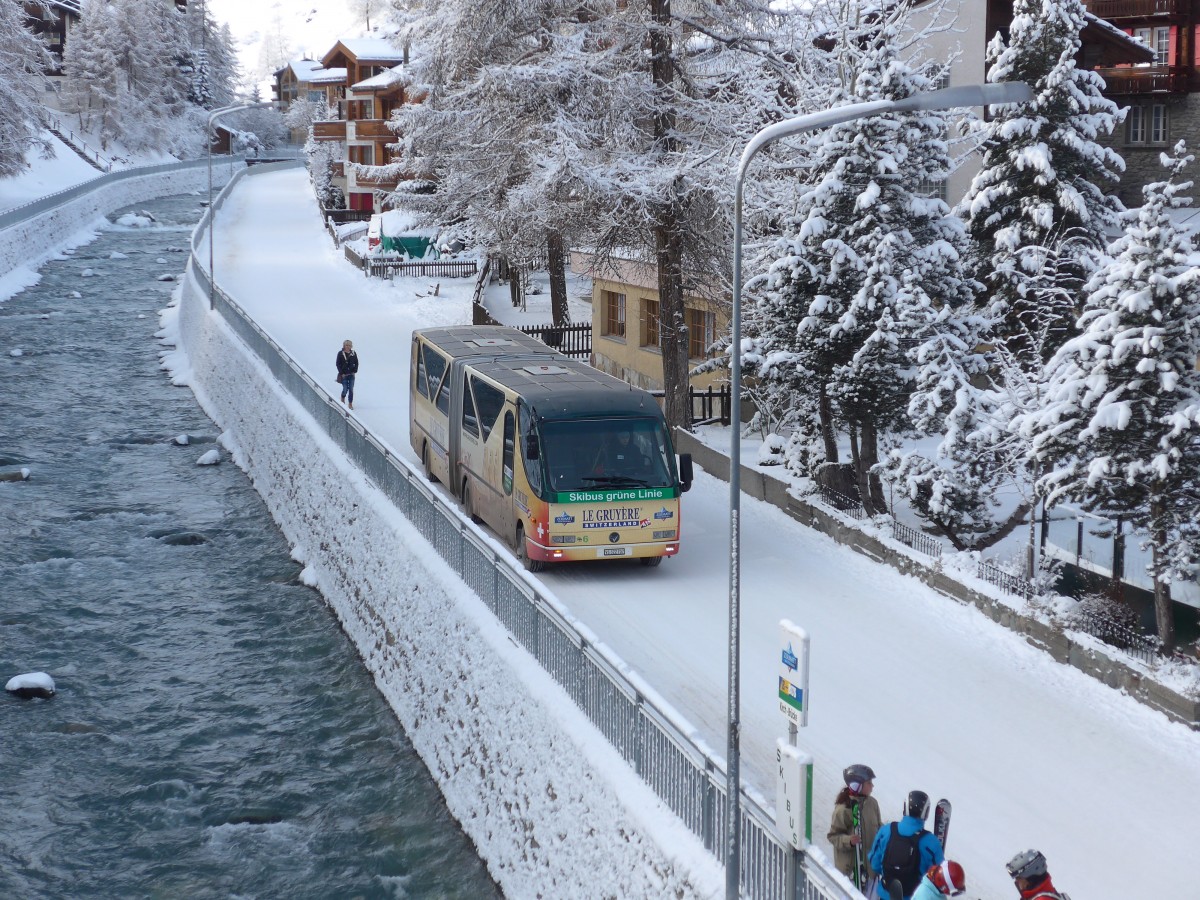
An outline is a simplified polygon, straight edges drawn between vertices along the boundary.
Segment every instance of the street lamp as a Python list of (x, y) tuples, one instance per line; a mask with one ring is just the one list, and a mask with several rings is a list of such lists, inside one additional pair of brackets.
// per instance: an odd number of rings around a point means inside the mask
[(258, 102), (254, 103), (229, 105), (212, 111), (208, 116), (206, 134), (208, 157), (208, 199), (209, 221), (208, 225), (210, 304), (210, 310), (214, 307), (215, 278), (214, 271), (213, 232), (215, 224), (215, 215), (212, 204), (213, 192), (212, 147), (214, 135), (214, 124), (219, 117), (244, 110), (260, 108), (271, 108), (275, 106), (275, 102)]
[(731, 414), (730, 482), (729, 644), (728, 707), (726, 900), (738, 900), (740, 884), (740, 569), (740, 472), (742, 217), (744, 179), (750, 163), (761, 149), (782, 138), (878, 114), (1026, 102), (1034, 96), (1029, 86), (1018, 81), (988, 85), (971, 85), (918, 93), (900, 100), (879, 100), (853, 104), (796, 117), (764, 127), (746, 145), (739, 162), (735, 181), (732, 337), (731, 348)]

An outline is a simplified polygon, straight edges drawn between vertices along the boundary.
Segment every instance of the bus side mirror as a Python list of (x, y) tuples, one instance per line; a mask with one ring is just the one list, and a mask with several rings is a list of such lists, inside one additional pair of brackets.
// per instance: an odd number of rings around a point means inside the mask
[(529, 460), (535, 460), (539, 458), (540, 452), (538, 440), (536, 435), (531, 434), (526, 436), (525, 443), (525, 458)]
[(681, 454), (679, 457), (679, 471), (681, 483), (681, 489), (684, 493), (689, 490), (692, 484), (693, 478), (693, 464), (691, 454)]

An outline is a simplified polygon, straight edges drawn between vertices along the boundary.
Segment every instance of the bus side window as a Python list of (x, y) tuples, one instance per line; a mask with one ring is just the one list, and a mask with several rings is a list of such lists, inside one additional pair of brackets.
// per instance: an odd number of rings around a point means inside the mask
[(422, 346), (418, 343), (415, 355), (416, 361), (416, 389), (418, 393), (427, 398), (429, 397), (428, 375), (424, 362), (424, 351)]
[(519, 430), (522, 462), (530, 488), (536, 494), (540, 495), (543, 489), (542, 470), (543, 459), (530, 460), (525, 458), (525, 448), (530, 438), (534, 434), (532, 420), (527, 406), (523, 402), (519, 406)]
[(472, 395), (472, 391), (469, 386), (463, 393), (462, 411), (462, 422), (463, 430), (477, 438), (479, 437), (478, 419), (475, 410), (475, 406)]
[(472, 377), (471, 381), (476, 403), (476, 410), (484, 441), (488, 440), (493, 429), (498, 420), (505, 403), (505, 396), (503, 392), (490, 384)]
[(503, 486), (506, 494), (511, 494), (513, 489), (514, 456), (515, 440), (515, 421), (512, 411), (506, 411), (504, 416), (503, 449), (502, 467), (503, 473)]
[(449, 410), (449, 368), (447, 359), (426, 345), (424, 355), (426, 367), (428, 371), (430, 391), (430, 399), (434, 399), (433, 393), (436, 389), (436, 405), (439, 411), (448, 416)]

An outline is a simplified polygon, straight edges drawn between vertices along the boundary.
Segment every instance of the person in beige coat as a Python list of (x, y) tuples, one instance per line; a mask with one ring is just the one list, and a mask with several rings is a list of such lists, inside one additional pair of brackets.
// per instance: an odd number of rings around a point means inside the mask
[(881, 824), (881, 813), (877, 802), (872, 796), (874, 773), (869, 766), (854, 764), (844, 769), (843, 776), (846, 787), (841, 790), (837, 797), (827, 838), (833, 847), (835, 867), (844, 874), (865, 894), (870, 884), (877, 876), (870, 866), (868, 855)]

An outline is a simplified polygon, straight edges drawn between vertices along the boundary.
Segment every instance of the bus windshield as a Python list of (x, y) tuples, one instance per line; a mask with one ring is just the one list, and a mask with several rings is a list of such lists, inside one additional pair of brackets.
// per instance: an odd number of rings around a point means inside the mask
[(668, 487), (674, 484), (674, 466), (662, 422), (654, 418), (622, 419), (547, 420), (541, 424), (541, 446), (551, 489), (558, 492), (617, 487)]

